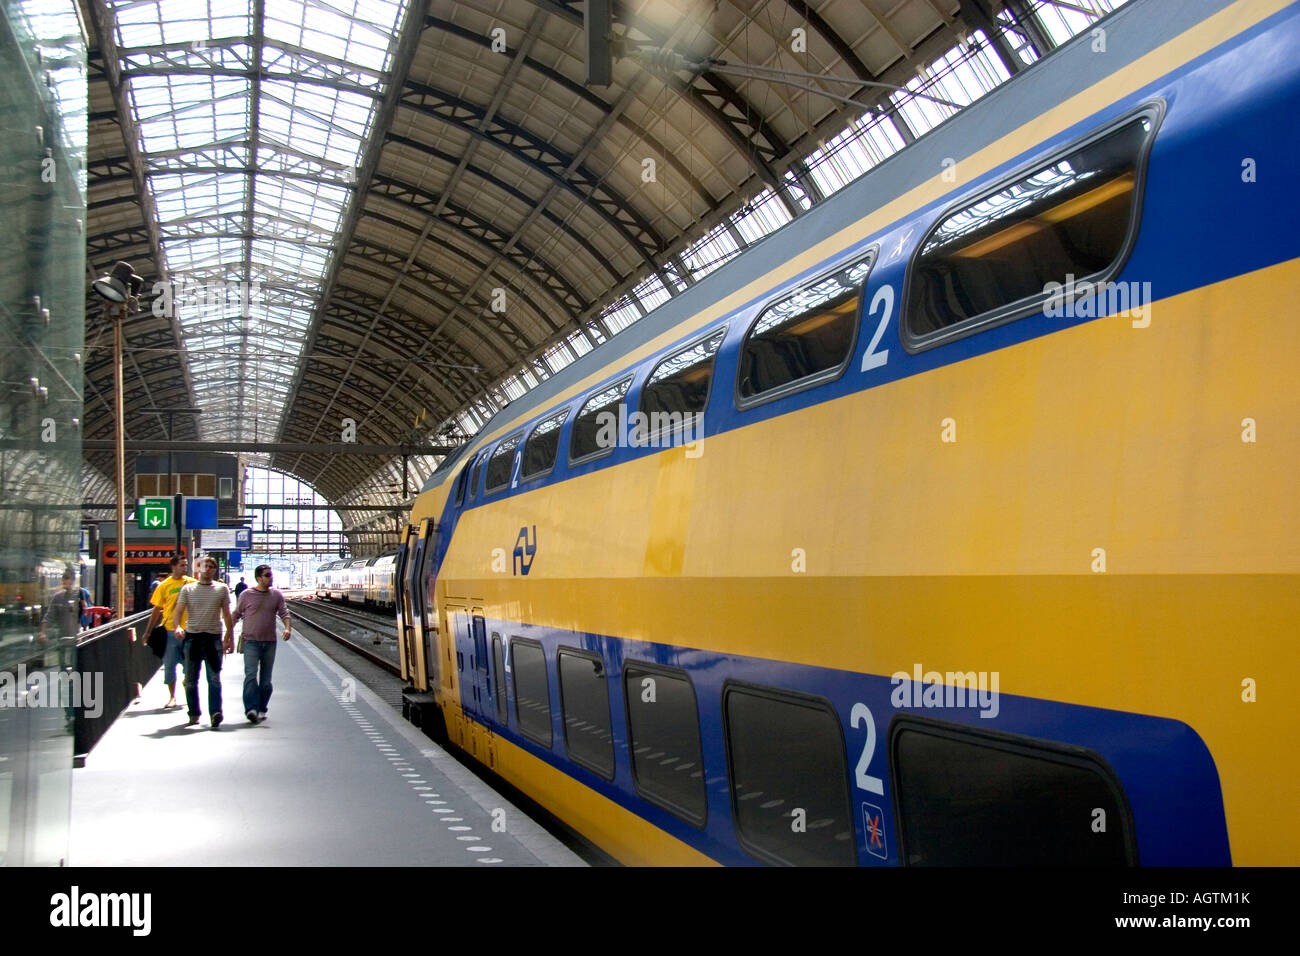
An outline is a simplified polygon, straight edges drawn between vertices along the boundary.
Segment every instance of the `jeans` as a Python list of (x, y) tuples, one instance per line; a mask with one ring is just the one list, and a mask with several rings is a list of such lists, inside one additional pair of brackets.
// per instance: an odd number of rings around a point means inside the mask
[(184, 642), (175, 637), (175, 630), (168, 630), (163, 660), (164, 682), (169, 685), (175, 685), (178, 664), (183, 668), (184, 656)]
[(206, 665), (209, 711), (211, 715), (222, 714), (222, 691), (220, 677), (223, 655), (221, 635), (216, 633), (188, 632), (186, 636), (185, 679), (185, 690), (189, 717), (198, 718), (202, 712), (199, 705), (198, 680), (200, 665)]
[(257, 641), (244, 639), (244, 670), (243, 701), (246, 712), (262, 713), (266, 712), (273, 688), (272, 683), (272, 674), (276, 651), (276, 641)]

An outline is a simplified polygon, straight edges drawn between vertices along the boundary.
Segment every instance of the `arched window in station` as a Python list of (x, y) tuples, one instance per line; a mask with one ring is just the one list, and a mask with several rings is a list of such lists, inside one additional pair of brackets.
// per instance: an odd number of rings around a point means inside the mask
[(243, 511), (249, 516), (252, 528), (252, 550), (244, 559), (244, 576), (251, 582), (251, 569), (258, 563), (269, 563), (276, 572), (277, 586), (283, 579), (285, 586), (311, 586), (315, 569), (332, 558), (336, 559), (349, 552), (341, 518), (312, 487), (294, 476), (262, 467), (249, 466), (245, 469)]

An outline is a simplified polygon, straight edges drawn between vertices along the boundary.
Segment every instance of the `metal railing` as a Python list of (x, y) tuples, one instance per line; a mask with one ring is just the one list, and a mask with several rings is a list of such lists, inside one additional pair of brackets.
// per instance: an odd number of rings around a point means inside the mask
[[(147, 683), (162, 663), (148, 648), (145, 628), (152, 610), (101, 625), (70, 640), (74, 653), (67, 665), (70, 669), (70, 680), (79, 682), (82, 689), (81, 705), (75, 708), (74, 766), (83, 766), (86, 757), (117, 718), (136, 697), (138, 687)], [(84, 691), (88, 684), (96, 690), (93, 708), (85, 706), (90, 696)]]

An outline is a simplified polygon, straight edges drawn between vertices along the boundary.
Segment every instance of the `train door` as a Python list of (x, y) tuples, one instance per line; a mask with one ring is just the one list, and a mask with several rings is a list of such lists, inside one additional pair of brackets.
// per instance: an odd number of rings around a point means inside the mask
[(420, 640), (421, 655), (428, 689), (435, 689), (438, 683), (438, 641), (439, 629), (438, 614), (437, 577), (435, 569), (439, 531), (436, 521), (430, 517), (421, 521), (422, 540), (424, 544), (417, 573), (420, 586), (419, 612), (421, 617)]
[(398, 631), (399, 653), (402, 679), (414, 682), (411, 677), (414, 652), (413, 648), (414, 620), (409, 598), (410, 591), (406, 581), (410, 559), (418, 530), (415, 526), (407, 525), (397, 554), (394, 573), (396, 621)]
[(436, 662), (427, 659), (426, 650), (430, 645), (431, 637), (426, 626), (428, 619), (425, 612), (426, 589), (422, 574), (435, 540), (431, 533), (433, 518), (423, 518), (418, 527), (409, 529), (405, 551), (407, 564), (403, 578), (405, 594), (403, 614), (405, 622), (402, 628), (402, 676), (412, 684), (417, 691), (423, 692), (431, 690), (428, 676)]
[(469, 627), (464, 648), (468, 658), (462, 676), (463, 683), (462, 706), (482, 724), (487, 725), (495, 718), (495, 699), (491, 679), (491, 655), (482, 608), (474, 607), (469, 617)]
[(491, 767), (495, 767), (495, 748), (492, 724), (496, 717), (495, 693), (492, 684), (492, 652), (481, 607), (470, 604), (447, 607), (447, 622), (451, 635), (450, 644), (454, 646), (454, 672), (459, 690), (457, 695), (460, 705), (455, 715), (454, 726), (448, 730), (456, 742), (473, 756)]

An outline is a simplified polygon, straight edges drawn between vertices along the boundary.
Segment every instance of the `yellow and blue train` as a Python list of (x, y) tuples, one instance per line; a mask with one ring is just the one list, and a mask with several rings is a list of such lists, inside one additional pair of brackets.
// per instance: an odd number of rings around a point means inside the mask
[(1077, 38), (506, 408), (424, 485), (398, 556), (398, 616), (411, 711), (620, 860), (631, 863), (1228, 865), (1300, 863), (1300, 769), (1291, 740), (1300, 714), (1290, 682), (1300, 661), (1300, 453), (1300, 232), (1294, 226), (1300, 177), (1300, 4), (1198, 2), (1130, 4)]

